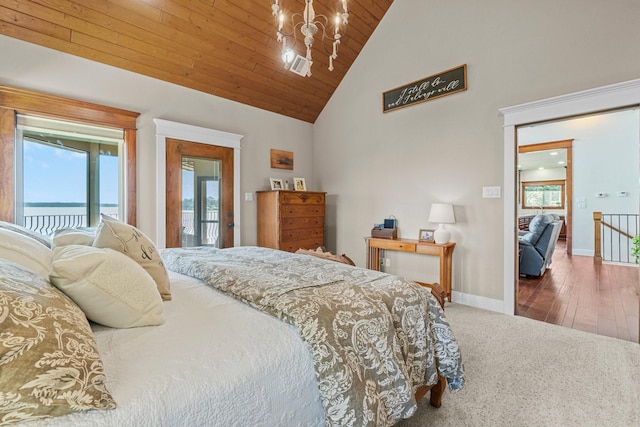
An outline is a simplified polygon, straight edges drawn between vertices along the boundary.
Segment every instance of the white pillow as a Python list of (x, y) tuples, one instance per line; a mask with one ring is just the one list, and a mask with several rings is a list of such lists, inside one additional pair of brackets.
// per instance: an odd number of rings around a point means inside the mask
[(0, 228), (0, 257), (22, 265), (47, 280), (52, 257), (52, 250), (32, 237), (4, 228)]
[(95, 240), (92, 245), (99, 248), (108, 248), (116, 250), (128, 256), (139, 264), (149, 273), (156, 283), (157, 288), (163, 300), (171, 300), (170, 283), (166, 269), (155, 245), (147, 236), (135, 227), (105, 215), (101, 214), (101, 222), (98, 228)]
[(68, 245), (54, 249), (50, 275), (51, 282), (73, 300), (85, 313), (88, 319), (106, 326), (117, 328), (125, 328), (156, 325), (164, 323), (162, 300), (152, 278), (142, 267), (125, 255), (115, 250), (82, 245)]
[(76, 229), (59, 229), (54, 232), (52, 239), (52, 248), (69, 245), (87, 245), (92, 246), (96, 235), (96, 233), (94, 232)]
[(36, 240), (40, 243), (49, 248), (51, 248), (51, 241), (49, 237), (40, 233), (30, 230), (23, 226), (8, 222), (0, 221), (0, 228), (5, 229), (19, 233), (32, 238)]

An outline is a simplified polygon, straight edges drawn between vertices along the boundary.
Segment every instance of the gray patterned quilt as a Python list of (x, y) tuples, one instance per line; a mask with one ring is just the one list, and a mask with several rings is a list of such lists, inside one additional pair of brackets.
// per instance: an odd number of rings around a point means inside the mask
[(441, 308), (428, 289), (396, 276), (328, 261), (314, 257), (255, 247), (240, 247), (225, 249), (199, 247), (162, 250), (162, 256), (166, 267), (173, 271), (200, 279), (214, 288), (297, 327), (312, 356), (328, 425), (355, 426), (390, 426), (414, 413), (417, 406), (414, 395), (419, 386), (436, 384), (438, 373), (447, 379), (450, 390), (462, 388), (464, 376), (459, 348)]

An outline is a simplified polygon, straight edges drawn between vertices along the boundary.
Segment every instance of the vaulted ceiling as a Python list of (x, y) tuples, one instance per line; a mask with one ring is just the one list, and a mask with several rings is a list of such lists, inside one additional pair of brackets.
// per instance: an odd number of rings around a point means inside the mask
[[(351, 65), (394, 0), (348, 0), (349, 22), (346, 33), (342, 39), (332, 73), (328, 69), (328, 57), (317, 35), (312, 52), (313, 56), (312, 77), (302, 77), (285, 69), (281, 60), (281, 48), (276, 40), (276, 24), (271, 12), (272, 0), (18, 0), (8, 1), (0, 0), (0, 33), (12, 37), (113, 66), (312, 123), (315, 121)], [(341, 9), (339, 0), (314, 0), (315, 13), (333, 16)], [(283, 9), (301, 13), (304, 8), (305, 0), (278, 0)], [(299, 37), (296, 52), (304, 56), (303, 43)]]

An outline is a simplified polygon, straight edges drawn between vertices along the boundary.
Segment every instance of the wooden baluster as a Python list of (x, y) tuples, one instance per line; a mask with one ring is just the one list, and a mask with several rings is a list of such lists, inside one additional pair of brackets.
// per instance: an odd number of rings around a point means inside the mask
[(602, 263), (601, 242), (602, 215), (602, 212), (593, 212), (594, 226), (594, 263)]

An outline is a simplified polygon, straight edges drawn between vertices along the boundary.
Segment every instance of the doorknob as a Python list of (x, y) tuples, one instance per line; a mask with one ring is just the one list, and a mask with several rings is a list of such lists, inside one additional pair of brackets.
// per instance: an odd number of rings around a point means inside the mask
[(232, 222), (228, 222), (227, 225), (228, 228), (230, 228), (234, 226), (235, 224)]

